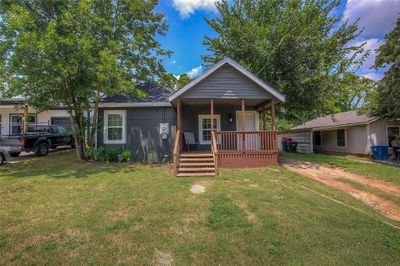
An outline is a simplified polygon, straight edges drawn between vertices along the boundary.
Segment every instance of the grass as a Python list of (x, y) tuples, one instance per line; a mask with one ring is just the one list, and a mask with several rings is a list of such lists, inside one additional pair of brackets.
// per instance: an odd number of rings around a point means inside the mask
[[(340, 192), (276, 166), (257, 169), (237, 170), (221, 170), (219, 176), (214, 178), (177, 178), (172, 175), (168, 165), (156, 166), (113, 164), (78, 163), (74, 161), (74, 153), (58, 154), (0, 168), (0, 252), (1, 264), (157, 264), (159, 254), (172, 259), (174, 265), (245, 265), (288, 264), (377, 264), (396, 265), (400, 258), (400, 231), (384, 223), (389, 221), (380, 214), (362, 203)], [(206, 184), (206, 192), (202, 194), (191, 194), (190, 187), (196, 183)], [(322, 194), (350, 205), (362, 211), (349, 208), (320, 195)]]
[(338, 156), (319, 154), (311, 154), (289, 153), (281, 153), (279, 158), (286, 159), (291, 159), (302, 160), (315, 163), (323, 164), (335, 167), (338, 167), (355, 174), (359, 174), (369, 178), (378, 179), (385, 181), (391, 182), (396, 184), (400, 184), (400, 168), (398, 167), (385, 165), (378, 163), (372, 162), (367, 159), (353, 156)]

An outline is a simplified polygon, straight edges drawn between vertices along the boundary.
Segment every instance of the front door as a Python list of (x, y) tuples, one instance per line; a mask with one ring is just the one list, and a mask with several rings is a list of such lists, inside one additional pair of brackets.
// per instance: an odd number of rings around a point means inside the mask
[[(245, 131), (248, 132), (252, 132), (259, 131), (259, 117), (257, 112), (255, 111), (245, 111)], [(258, 135), (257, 135), (253, 133), (248, 133), (250, 134), (246, 134), (246, 149), (249, 150), (259, 149), (260, 144), (260, 140), (258, 139)], [(239, 132), (243, 131), (242, 130), (242, 112), (237, 110), (236, 115), (236, 130)], [(242, 136), (238, 135), (237, 144), (238, 150), (242, 150), (242, 143), (243, 139)]]

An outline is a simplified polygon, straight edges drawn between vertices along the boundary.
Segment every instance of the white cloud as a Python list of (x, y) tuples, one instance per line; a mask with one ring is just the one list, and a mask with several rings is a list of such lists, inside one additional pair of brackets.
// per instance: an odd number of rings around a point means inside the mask
[(186, 73), (189, 77), (193, 79), (194, 78), (200, 75), (203, 71), (203, 67), (201, 65), (199, 66), (195, 68), (194, 68)]
[(219, 0), (173, 0), (173, 5), (174, 7), (179, 13), (182, 18), (186, 18), (190, 17), (190, 15), (194, 14), (197, 10), (201, 10), (212, 11), (216, 12), (216, 10), (215, 3), (221, 1)]
[(368, 73), (366, 73), (362, 75), (363, 77), (373, 80), (377, 81), (381, 80), (384, 76), (384, 74), (372, 72)]
[(371, 67), (374, 65), (376, 56), (376, 51), (374, 51), (386, 42), (377, 38), (372, 38), (363, 41), (359, 41), (355, 43), (356, 46), (360, 45), (365, 42), (364, 49), (366, 51), (370, 50), (370, 54), (369, 55), (364, 62), (360, 70), (365, 73), (368, 72), (370, 72)]
[(171, 64), (176, 64), (177, 63), (175, 59), (174, 58), (171, 62)]
[(387, 33), (391, 31), (395, 26), (396, 19), (398, 18), (400, 11), (400, 0), (348, 0), (343, 15), (343, 20), (349, 19), (350, 22), (354, 22), (358, 18), (360, 18), (359, 24), (360, 28), (365, 28), (362, 35), (370, 37), (382, 37), (382, 35)]

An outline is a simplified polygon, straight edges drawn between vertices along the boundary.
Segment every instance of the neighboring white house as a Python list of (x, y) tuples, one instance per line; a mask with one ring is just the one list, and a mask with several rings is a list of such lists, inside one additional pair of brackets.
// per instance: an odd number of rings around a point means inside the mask
[[(2, 100), (0, 102), (0, 136), (9, 135), (14, 135), (20, 133), (23, 125), (23, 114), (24, 112), (22, 107), (19, 107), (23, 100), (22, 98), (12, 98), (14, 99)], [(69, 128), (70, 124), (70, 120), (68, 112), (63, 108), (59, 108), (43, 112), (38, 112), (34, 109), (28, 107), (28, 125), (32, 126), (41, 125), (49, 125), (53, 124), (62, 125)]]
[[(294, 141), (298, 142), (298, 152), (305, 153), (319, 152), (334, 153), (345, 153), (367, 155), (370, 153), (370, 147), (374, 145), (387, 145), (391, 146), (391, 142), (396, 136), (400, 135), (400, 121), (389, 121), (381, 119), (377, 117), (370, 117), (364, 114), (360, 115), (355, 111), (349, 111), (321, 117), (311, 120), (288, 131), (278, 133), (279, 141), (283, 137), (290, 137)], [(393, 150), (389, 148), (390, 154)]]

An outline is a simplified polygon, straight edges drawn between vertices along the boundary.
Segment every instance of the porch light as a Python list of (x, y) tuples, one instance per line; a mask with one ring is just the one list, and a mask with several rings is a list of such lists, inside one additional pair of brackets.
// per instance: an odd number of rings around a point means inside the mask
[(231, 123), (233, 122), (233, 119), (232, 114), (228, 114), (228, 122)]

